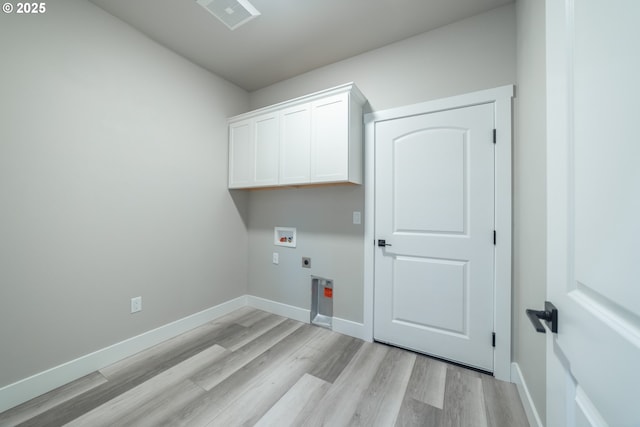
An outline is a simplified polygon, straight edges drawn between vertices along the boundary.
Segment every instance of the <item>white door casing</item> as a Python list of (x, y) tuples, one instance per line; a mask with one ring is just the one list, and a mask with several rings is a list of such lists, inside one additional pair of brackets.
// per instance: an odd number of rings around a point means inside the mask
[(374, 331), (375, 339), (493, 372), (492, 334), (493, 330), (494, 252), (493, 234), (494, 226), (494, 105), (484, 104), (376, 122), (375, 159), (375, 239), (385, 239), (386, 245), (375, 250)]
[(640, 369), (640, 251), (637, 244), (640, 239), (640, 148), (636, 131), (638, 104), (640, 97), (640, 57), (638, 53), (640, 3), (633, 0), (609, 2), (593, 0), (547, 0), (546, 5), (547, 72), (547, 194), (548, 200), (547, 297), (558, 309), (558, 334), (547, 336), (547, 426), (640, 426)]
[(511, 347), (511, 99), (513, 95), (513, 86), (505, 86), (438, 100), (367, 114), (365, 118), (365, 281), (364, 321), (365, 339), (373, 340), (374, 335), (374, 269), (375, 265), (374, 258), (376, 249), (375, 206), (376, 183), (374, 179), (376, 124), (383, 121), (484, 104), (492, 104), (494, 113), (497, 142), (495, 149), (494, 191), (495, 197), (495, 228), (497, 232), (497, 245), (495, 246), (493, 296), (492, 304), (495, 308), (492, 313), (494, 328), (496, 335), (496, 347), (493, 353), (493, 371), (497, 379), (510, 381)]

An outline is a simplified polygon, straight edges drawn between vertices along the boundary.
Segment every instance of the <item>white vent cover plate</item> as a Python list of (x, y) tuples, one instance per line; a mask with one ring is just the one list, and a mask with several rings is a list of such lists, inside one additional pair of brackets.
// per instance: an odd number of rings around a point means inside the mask
[(229, 29), (233, 30), (260, 15), (260, 12), (246, 0), (196, 0), (196, 2), (226, 25)]

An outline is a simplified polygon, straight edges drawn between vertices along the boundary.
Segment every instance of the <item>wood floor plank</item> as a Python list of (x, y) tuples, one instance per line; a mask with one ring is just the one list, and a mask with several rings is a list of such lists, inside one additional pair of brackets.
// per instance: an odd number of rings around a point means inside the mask
[(458, 373), (477, 378), (480, 378), (485, 375), (477, 371), (471, 369), (456, 365), (448, 363), (446, 365), (447, 367), (447, 371), (457, 372)]
[(515, 427), (530, 427), (517, 391), (515, 384), (500, 381), (488, 376), (483, 376), (482, 382), (488, 426), (491, 427), (500, 427), (504, 426)]
[(293, 320), (287, 319), (247, 344), (221, 359), (214, 364), (200, 371), (191, 378), (197, 384), (207, 390), (210, 390), (216, 386), (276, 344), (303, 326), (303, 324)]
[[(199, 370), (213, 363), (229, 352), (219, 345), (215, 345), (166, 370), (133, 388), (117, 396), (109, 401), (66, 424), (70, 427), (95, 426), (101, 426), (126, 425), (118, 421), (124, 417), (132, 417), (138, 414), (150, 413), (148, 406), (155, 408), (155, 404), (148, 404), (167, 390), (173, 390), (177, 396), (176, 386), (182, 383)], [(194, 387), (186, 387), (182, 387), (187, 389), (189, 395), (193, 394)], [(198, 388), (201, 395), (205, 392), (203, 388)]]
[(162, 420), (161, 424), (175, 426), (203, 426), (220, 414), (225, 408), (249, 390), (254, 384), (262, 379), (271, 370), (309, 341), (319, 334), (320, 328), (307, 325), (303, 325), (237, 371), (203, 395), (179, 410), (166, 420)]
[(8, 410), (4, 412), (0, 413), (0, 426), (14, 426), (24, 422), (67, 401), (68, 401), (81, 394), (107, 382), (107, 380), (103, 375), (96, 371), (51, 391)]
[(367, 342), (362, 345), (360, 349), (336, 380), (316, 407), (304, 421), (304, 426), (336, 426), (347, 425), (353, 416), (363, 394), (368, 387), (389, 350), (385, 345)]
[(248, 326), (240, 324), (246, 328), (234, 335), (231, 335), (219, 341), (217, 344), (231, 351), (234, 351), (255, 339), (274, 327), (286, 320), (284, 317), (272, 314), (266, 313), (266, 316), (261, 316), (259, 321), (253, 323)]
[(443, 408), (443, 426), (450, 427), (487, 427), (487, 421), (484, 398), (482, 388), (482, 381), (479, 375), (475, 372), (449, 365), (447, 371), (447, 376), (445, 388), (445, 396)]
[(96, 417), (97, 422), (87, 423), (82, 421), (84, 417), (78, 418), (70, 423), (64, 425), (67, 427), (75, 426), (84, 427), (110, 427), (117, 426), (154, 427), (160, 425), (159, 420), (165, 419), (193, 400), (207, 392), (189, 380), (184, 380), (171, 386), (171, 388), (163, 388), (154, 393), (153, 397), (146, 401), (139, 407), (123, 411), (118, 410), (112, 413), (100, 411), (101, 415), (105, 418)]
[(219, 340), (245, 327), (235, 324), (225, 326), (220, 325), (210, 329), (203, 336), (199, 336), (197, 340), (190, 340), (183, 342), (182, 346), (172, 347), (165, 352), (152, 354), (146, 364), (141, 360), (123, 367), (110, 378), (108, 382), (92, 389), (67, 402), (63, 403), (50, 411), (46, 411), (39, 415), (25, 422), (25, 426), (39, 426), (48, 427), (52, 425), (63, 425), (96, 408), (142, 383), (188, 358), (213, 345)]
[(304, 345), (276, 366), (264, 373), (261, 378), (256, 378), (248, 389), (230, 404), (217, 416), (209, 422), (208, 427), (233, 425), (252, 426), (309, 370), (323, 357), (326, 350), (334, 345), (341, 336), (336, 333), (321, 329), (313, 340), (313, 345)]
[(395, 425), (397, 427), (420, 427), (424, 426), (433, 427), (438, 427), (442, 426), (443, 420), (443, 411), (440, 409), (405, 395)]
[(364, 341), (344, 335), (340, 335), (336, 343), (326, 350), (324, 355), (318, 364), (308, 373), (332, 384), (338, 376), (339, 376), (364, 343)]
[(272, 314), (261, 310), (253, 309), (242, 316), (234, 320), (234, 322), (246, 327), (250, 327), (262, 321), (267, 317), (272, 316), (276, 316)]
[[(174, 352), (201, 340), (210, 335), (225, 330), (231, 325), (240, 321), (247, 316), (257, 313), (261, 314), (265, 312), (248, 307), (243, 307), (213, 321), (209, 322), (163, 342), (122, 360), (99, 370), (106, 378), (113, 378), (119, 375), (126, 376), (133, 372), (137, 372), (147, 366), (152, 361), (168, 352)], [(245, 330), (240, 325), (234, 327), (231, 333), (227, 332), (225, 336), (232, 336)], [(223, 339), (218, 335), (219, 340)]]
[(447, 369), (447, 364), (438, 360), (430, 358), (426, 356), (418, 355), (415, 362), (413, 370), (407, 389), (407, 395), (412, 398), (442, 410), (444, 402), (444, 397)]
[(394, 425), (403, 400), (416, 358), (416, 354), (395, 348), (391, 348), (388, 352), (364, 394), (349, 424), (351, 426), (378, 426), (385, 427)]
[(163, 365), (172, 364), (172, 359), (179, 357), (186, 352), (193, 355), (207, 347), (235, 334), (242, 333), (246, 328), (240, 325), (210, 322), (206, 324), (124, 359), (99, 370), (105, 377), (110, 380), (137, 375), (141, 372)]
[(293, 427), (300, 426), (302, 422), (309, 414), (313, 409), (316, 404), (328, 390), (331, 384), (314, 376), (305, 373), (288, 392), (277, 401), (265, 415), (261, 417), (255, 425), (255, 427), (271, 427), (275, 426), (284, 427)]

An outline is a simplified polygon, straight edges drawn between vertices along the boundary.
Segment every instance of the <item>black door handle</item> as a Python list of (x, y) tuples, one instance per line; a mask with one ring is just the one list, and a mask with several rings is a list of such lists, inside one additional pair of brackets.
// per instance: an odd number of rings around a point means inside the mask
[(393, 246), (390, 244), (386, 243), (386, 240), (384, 239), (378, 239), (377, 247)]
[(542, 333), (546, 333), (545, 329), (540, 320), (544, 320), (553, 333), (557, 333), (558, 329), (558, 311), (556, 307), (549, 301), (545, 301), (545, 310), (543, 311), (536, 310), (530, 309), (526, 309), (526, 313), (533, 325), (537, 332)]

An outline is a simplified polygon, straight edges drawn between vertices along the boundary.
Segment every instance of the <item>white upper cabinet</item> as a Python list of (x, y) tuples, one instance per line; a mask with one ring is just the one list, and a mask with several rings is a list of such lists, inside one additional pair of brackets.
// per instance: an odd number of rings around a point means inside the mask
[(278, 167), (279, 163), (278, 153), (280, 141), (280, 122), (278, 113), (269, 113), (256, 118), (254, 122), (255, 133), (253, 140), (255, 169), (254, 167), (254, 182), (256, 186), (262, 186), (277, 185), (279, 173)]
[(313, 102), (311, 107), (313, 120), (312, 124), (311, 159), (311, 182), (324, 182), (349, 181), (349, 112), (348, 107), (349, 97), (346, 93)]
[(362, 184), (362, 109), (365, 99), (356, 86), (351, 83), (250, 112), (229, 119), (229, 188), (250, 188), (348, 182)]
[(280, 117), (277, 111), (234, 122), (229, 124), (229, 188), (249, 188), (278, 185), (279, 175), (279, 160), (278, 156), (280, 140)]
[(311, 109), (310, 104), (306, 103), (287, 108), (281, 111), (280, 116), (280, 120), (282, 131), (280, 143), (280, 166), (279, 185), (289, 184), (308, 183), (310, 179), (310, 154), (311, 132)]

